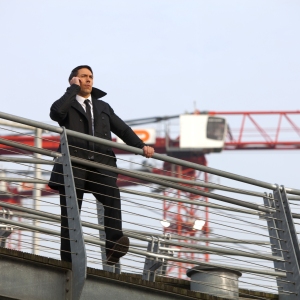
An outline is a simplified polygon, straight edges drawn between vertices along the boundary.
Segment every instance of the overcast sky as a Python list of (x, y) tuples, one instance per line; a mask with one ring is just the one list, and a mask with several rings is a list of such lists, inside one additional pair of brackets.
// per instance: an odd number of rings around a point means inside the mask
[[(299, 39), (300, 19), (300, 2), (288, 0), (243, 0), (213, 1), (191, 0), (118, 0), (100, 1), (83, 0), (20, 1), (0, 1), (0, 32), (1, 44), (0, 53), (1, 111), (40, 121), (50, 122), (49, 111), (51, 104), (63, 94), (68, 85), (67, 79), (73, 67), (87, 63), (93, 68), (95, 78), (94, 85), (108, 93), (104, 100), (110, 104), (118, 115), (125, 120), (146, 117), (179, 114), (194, 110), (194, 101), (199, 110), (225, 111), (230, 110), (299, 110), (300, 86), (300, 43)], [(207, 157), (209, 166), (272, 182), (299, 188), (300, 151), (225, 151), (220, 154), (212, 154)]]
[(300, 93), (300, 84), (299, 1), (238, 1), (189, 1), (177, 0), (126, 1), (122, 0), (98, 1), (36, 1), (0, 1), (1, 49), (1, 61), (2, 103), (14, 103), (14, 105), (4, 105), (2, 110), (23, 116), (48, 121), (49, 108), (53, 101), (60, 97), (68, 85), (67, 79), (71, 69), (80, 64), (88, 64), (92, 66), (95, 76), (95, 86), (109, 93), (104, 100), (111, 104), (119, 115), (125, 119), (162, 115), (175, 114), (193, 110), (195, 100), (199, 110), (231, 110), (296, 109)]

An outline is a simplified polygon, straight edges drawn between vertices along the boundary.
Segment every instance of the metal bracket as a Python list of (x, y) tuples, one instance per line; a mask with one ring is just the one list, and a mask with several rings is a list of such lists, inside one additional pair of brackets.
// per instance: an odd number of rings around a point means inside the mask
[[(158, 273), (162, 275), (166, 275), (167, 273), (167, 268), (168, 260), (164, 259), (162, 259), (163, 264), (162, 265), (160, 269), (159, 268)], [(163, 250), (165, 251), (160, 251), (161, 254), (171, 256), (173, 257), (174, 255), (174, 251), (170, 250)], [(165, 240), (171, 240), (171, 235), (172, 234), (169, 233), (165, 234)], [(161, 246), (162, 247), (168, 248), (171, 246), (168, 244), (164, 244), (162, 241)]]
[[(0, 245), (1, 247), (5, 247), (6, 243), (6, 239), (11, 235), (13, 231), (13, 227), (9, 226), (8, 226), (5, 224), (0, 224)], [(0, 212), (1, 217), (8, 219), (12, 219), (12, 217), (13, 213), (9, 210), (2, 209)]]
[[(105, 263), (107, 259), (106, 254), (106, 250), (105, 246), (101, 246), (101, 252), (102, 260), (103, 270), (106, 271), (118, 274), (121, 274), (121, 267), (120, 263), (115, 264), (114, 266), (110, 266)], [(104, 226), (104, 208), (102, 204), (97, 199), (96, 201), (97, 210), (98, 220), (98, 224)], [(106, 239), (106, 235), (104, 230), (99, 230), (99, 234), (100, 240), (104, 241), (105, 243)]]
[(270, 213), (266, 214), (267, 224), (268, 224), (270, 240), (273, 254), (283, 257), (286, 263), (278, 262), (274, 262), (274, 266), (275, 270), (284, 271), (286, 272), (286, 277), (281, 279), (277, 279), (279, 299), (282, 300), (294, 300), (299, 299), (300, 291), (300, 272), (298, 260), (296, 252), (300, 253), (298, 244), (294, 245), (295, 238), (297, 239), (290, 209), (287, 199), (285, 189), (277, 187), (277, 188), (274, 192), (274, 200), (264, 197), (264, 201), (265, 205), (276, 209), (275, 213)]
[[(148, 281), (155, 282), (155, 277), (158, 269), (163, 265), (163, 261), (157, 257), (155, 258), (148, 256), (145, 259), (145, 261), (142, 279)], [(152, 237), (152, 240), (148, 242), (147, 252), (158, 253), (159, 251), (160, 244), (160, 240), (158, 238), (156, 241), (154, 237)]]
[(76, 191), (73, 174), (66, 132), (65, 127), (61, 127), (63, 128), (63, 132), (60, 139), (61, 145), (61, 149), (62, 157), (58, 160), (63, 166), (64, 180), (66, 201), (68, 218), (69, 233), (71, 249), (72, 263), (72, 273), (71, 288), (72, 300), (80, 299), (80, 296), (82, 292), (85, 281), (86, 275), (86, 266), (87, 262), (85, 246), (78, 205)]

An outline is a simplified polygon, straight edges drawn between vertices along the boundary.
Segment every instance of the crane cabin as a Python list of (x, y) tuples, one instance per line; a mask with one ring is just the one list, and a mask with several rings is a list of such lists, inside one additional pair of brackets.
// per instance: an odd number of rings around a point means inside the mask
[(226, 119), (222, 117), (218, 116), (213, 116), (205, 114), (184, 114), (180, 116), (180, 134), (179, 149), (182, 151), (186, 151), (190, 150), (193, 151), (197, 150), (205, 153), (214, 152), (220, 152), (224, 148), (225, 140), (227, 132), (227, 126)]

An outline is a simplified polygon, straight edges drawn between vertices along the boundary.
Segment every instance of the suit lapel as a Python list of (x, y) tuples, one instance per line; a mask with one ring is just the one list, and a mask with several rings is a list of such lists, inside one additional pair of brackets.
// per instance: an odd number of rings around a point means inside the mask
[(83, 108), (77, 100), (76, 100), (72, 102), (72, 107), (73, 107), (77, 110), (82, 114), (83, 114), (86, 119), (87, 119), (86, 113)]
[[(107, 111), (107, 108), (103, 102), (98, 100), (93, 97), (92, 98), (93, 109), (94, 121), (94, 126), (96, 129), (96, 126), (99, 121), (101, 112), (103, 111)], [(73, 100), (72, 107), (73, 107), (78, 111), (88, 120), (87, 117), (86, 113), (83, 108), (77, 100), (75, 100), (74, 102)]]

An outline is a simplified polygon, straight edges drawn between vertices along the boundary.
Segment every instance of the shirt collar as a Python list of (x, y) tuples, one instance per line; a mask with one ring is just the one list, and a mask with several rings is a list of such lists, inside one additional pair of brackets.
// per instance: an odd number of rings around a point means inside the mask
[(78, 95), (76, 95), (76, 100), (82, 105), (83, 105), (85, 100), (88, 99), (90, 100), (90, 105), (92, 105), (92, 103), (91, 94), (90, 96), (86, 98)]

